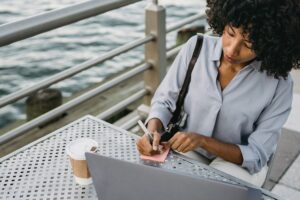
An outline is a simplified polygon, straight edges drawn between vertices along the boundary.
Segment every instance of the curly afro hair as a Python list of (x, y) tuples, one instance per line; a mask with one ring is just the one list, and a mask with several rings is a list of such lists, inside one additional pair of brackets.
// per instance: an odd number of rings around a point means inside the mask
[(299, 0), (207, 0), (207, 8), (206, 12), (209, 24), (215, 33), (222, 35), (225, 26), (228, 25), (238, 28), (242, 28), (244, 32), (243, 34), (248, 34), (249, 39), (252, 43), (252, 49), (256, 54), (258, 60), (262, 61), (260, 72), (266, 70), (267, 74), (276, 78), (283, 77), (285, 80), (292, 68), (296, 69), (300, 69), (300, 4)]

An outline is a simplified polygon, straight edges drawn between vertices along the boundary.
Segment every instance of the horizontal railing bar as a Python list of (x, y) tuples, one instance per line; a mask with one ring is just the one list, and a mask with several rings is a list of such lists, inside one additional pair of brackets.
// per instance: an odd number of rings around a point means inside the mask
[(127, 121), (123, 124), (119, 127), (126, 130), (128, 130), (137, 124), (138, 120), (141, 120), (141, 116), (138, 115), (134, 117)]
[(103, 112), (99, 115), (98, 114), (97, 118), (105, 120), (112, 116), (117, 112), (122, 110), (127, 106), (141, 98), (145, 96), (148, 92), (146, 89), (142, 89), (142, 90), (133, 95), (122, 101), (114, 106)]
[(72, 76), (102, 62), (103, 62), (116, 56), (132, 49), (148, 42), (154, 39), (156, 37), (152, 35), (149, 35), (149, 36), (142, 38), (126, 44), (111, 51), (97, 58), (89, 60), (78, 65), (70, 68), (41, 81), (31, 87), (23, 89), (3, 97), (0, 100), (0, 108), (14, 102), (31, 94), (41, 89), (46, 88), (53, 84)]
[(169, 59), (177, 54), (178, 54), (178, 53), (183, 46), (183, 45), (184, 44), (180, 45), (168, 51), (167, 51), (166, 55), (167, 59)]
[[(167, 59), (170, 59), (174, 56), (179, 53), (180, 49), (182, 48), (184, 44), (180, 44), (182, 45), (174, 45), (171, 47), (167, 49), (167, 51), (166, 55)], [(209, 34), (212, 32), (208, 31), (204, 33), (198, 33), (199, 36), (199, 34), (204, 36), (204, 34), (207, 35), (211, 35)]]
[(143, 72), (151, 67), (151, 64), (147, 63), (145, 63), (113, 79), (94, 89), (58, 107), (32, 120), (8, 132), (1, 136), (0, 137), (0, 145), (6, 142), (11, 139), (16, 137), (42, 124), (59, 116), (60, 116), (68, 110), (86, 101), (116, 85), (122, 82), (123, 81)]
[(179, 22), (169, 26), (168, 28), (167, 26), (166, 32), (168, 33), (176, 30), (183, 26), (192, 22), (199, 19), (205, 19), (206, 15), (204, 14), (197, 14), (195, 15), (194, 15)]
[(5, 24), (0, 26), (0, 47), (3, 46), (46, 32), (81, 20), (104, 13), (108, 11), (116, 9), (142, 0), (92, 0), (58, 9), (27, 18), (18, 21)]

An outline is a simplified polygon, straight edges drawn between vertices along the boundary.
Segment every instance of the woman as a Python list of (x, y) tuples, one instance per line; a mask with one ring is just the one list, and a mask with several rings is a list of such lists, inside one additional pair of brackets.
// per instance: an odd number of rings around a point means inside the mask
[[(250, 0), (246, 1), (234, 0), (208, 0), (207, 9), (208, 22), (213, 30), (222, 37), (205, 36), (200, 54), (193, 71), (188, 93), (184, 102), (184, 109), (188, 114), (186, 127), (172, 137), (168, 142), (172, 149), (182, 153), (196, 152), (197, 159), (209, 163), (213, 167), (261, 187), (265, 179), (268, 168), (267, 164), (275, 150), (282, 127), (286, 121), (290, 112), (293, 92), (293, 82), (289, 73), (292, 68), (299, 68), (300, 58), (300, 48), (296, 45), (300, 40), (300, 10), (298, 0)], [(150, 113), (146, 122), (148, 129), (153, 133), (154, 139), (152, 146), (145, 135), (136, 143), (141, 154), (150, 155), (158, 153), (157, 148), (160, 138), (160, 130), (166, 127), (170, 120), (175, 109), (177, 97), (183, 82), (190, 59), (196, 43), (196, 37), (192, 37), (181, 50), (167, 74), (157, 90), (152, 100)], [(204, 161), (204, 156), (209, 161)]]

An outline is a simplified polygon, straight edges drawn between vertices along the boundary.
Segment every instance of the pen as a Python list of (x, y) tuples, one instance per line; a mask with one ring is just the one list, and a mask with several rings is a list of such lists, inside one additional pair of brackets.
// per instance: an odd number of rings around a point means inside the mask
[(153, 136), (152, 135), (145, 126), (142, 122), (143, 121), (139, 120), (138, 123), (141, 128), (147, 136), (151, 145), (152, 145), (153, 141)]

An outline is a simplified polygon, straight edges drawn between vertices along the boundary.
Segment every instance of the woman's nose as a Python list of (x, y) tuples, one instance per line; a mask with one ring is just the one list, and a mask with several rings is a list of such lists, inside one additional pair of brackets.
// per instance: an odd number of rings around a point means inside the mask
[(228, 47), (227, 52), (228, 56), (233, 57), (238, 56), (240, 49), (238, 42), (232, 42)]

